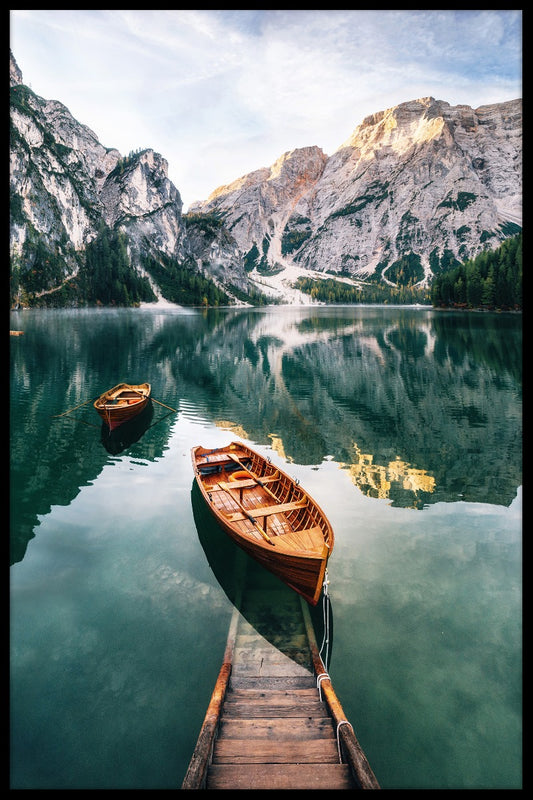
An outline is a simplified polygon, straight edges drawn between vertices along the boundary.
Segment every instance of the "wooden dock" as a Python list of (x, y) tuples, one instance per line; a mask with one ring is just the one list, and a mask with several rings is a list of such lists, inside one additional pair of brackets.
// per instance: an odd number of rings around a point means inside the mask
[[(243, 602), (253, 606), (253, 616), (235, 609), (231, 623), (223, 662), (195, 749), (181, 789), (380, 789), (378, 783), (335, 694), (319, 653), (307, 604), (293, 591), (283, 596), (283, 608), (279, 608), (279, 595), (271, 596), (263, 589), (246, 591)], [(275, 634), (270, 633), (266, 639), (261, 632), (260, 616), (271, 616), (274, 608), (276, 612)]]

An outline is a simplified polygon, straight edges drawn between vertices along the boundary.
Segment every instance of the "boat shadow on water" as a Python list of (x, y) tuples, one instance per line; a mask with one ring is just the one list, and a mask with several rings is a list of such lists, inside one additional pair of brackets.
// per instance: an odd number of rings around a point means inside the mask
[[(299, 595), (259, 564), (234, 543), (216, 522), (206, 505), (195, 480), (191, 490), (191, 503), (199, 540), (213, 574), (231, 603), (238, 608), (242, 615), (257, 632), (287, 657), (298, 661), (301, 654), (300, 648), (295, 647), (294, 627), (301, 615)], [(324, 650), (322, 655), (326, 668), (331, 658), (333, 639), (333, 617), (330, 598), (327, 602), (327, 618), (323, 597), (315, 607), (308, 606), (319, 648), (325, 640), (324, 631), (327, 630), (327, 657)]]
[(111, 431), (106, 423), (102, 421), (101, 430), (101, 442), (107, 451), (113, 455), (118, 455), (132, 445), (141, 439), (141, 438), (151, 425), (154, 414), (153, 404), (149, 402), (142, 412), (135, 417), (112, 430)]

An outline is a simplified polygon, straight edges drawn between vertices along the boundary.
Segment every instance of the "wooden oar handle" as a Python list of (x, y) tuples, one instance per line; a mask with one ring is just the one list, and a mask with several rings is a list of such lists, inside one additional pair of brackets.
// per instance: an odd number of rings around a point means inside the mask
[(84, 402), (73, 408), (61, 413), (62, 414), (53, 415), (54, 418), (61, 417), (68, 414), (77, 409), (93, 401), (98, 398), (92, 398)]

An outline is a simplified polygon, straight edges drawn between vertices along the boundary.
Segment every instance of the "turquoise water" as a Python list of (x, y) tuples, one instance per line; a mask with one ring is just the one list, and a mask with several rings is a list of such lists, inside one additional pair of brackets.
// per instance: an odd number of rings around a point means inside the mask
[[(336, 534), (329, 570), (333, 631), (328, 672), (382, 788), (521, 788), (522, 763), (521, 527), (522, 437), (521, 318), (515, 315), (443, 313), (425, 309), (344, 307), (288, 308), (279, 309), (34, 311), (12, 313), (10, 328), (25, 331), (11, 340), (11, 512), (10, 641), (11, 789), (165, 789), (181, 785), (219, 668), (232, 607), (230, 584), (237, 554), (195, 501), (189, 449), (196, 444), (216, 446), (241, 437), (299, 478), (328, 514)], [(153, 383), (153, 411), (127, 432), (109, 438), (89, 400), (121, 380)]]

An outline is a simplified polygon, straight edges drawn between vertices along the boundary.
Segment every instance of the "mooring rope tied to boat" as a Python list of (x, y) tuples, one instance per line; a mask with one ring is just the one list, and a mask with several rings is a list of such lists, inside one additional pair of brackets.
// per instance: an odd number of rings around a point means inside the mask
[(338, 750), (339, 759), (339, 763), (343, 763), (342, 760), (342, 756), (340, 742), (339, 730), (342, 725), (345, 724), (349, 725), (355, 735), (353, 727), (349, 721), (345, 719), (340, 720), (337, 726), (336, 734)]
[(322, 703), (321, 682), (325, 679), (332, 681), (329, 675), (326, 670), (326, 672), (322, 673), (318, 676), (317, 677), (317, 687), (319, 691), (319, 698)]
[(322, 660), (325, 668), (327, 671), (329, 654), (330, 628), (330, 604), (328, 591), (329, 579), (327, 568), (326, 567), (323, 584), (323, 624), (324, 630), (323, 639), (319, 653), (322, 659), (322, 651), (326, 643), (326, 649), (325, 662), (323, 658)]
[(101, 425), (97, 425), (93, 423), (87, 421), (80, 417), (76, 416), (69, 416), (68, 419), (70, 420), (74, 420), (83, 424), (87, 426), (92, 427), (98, 430), (100, 429)]

